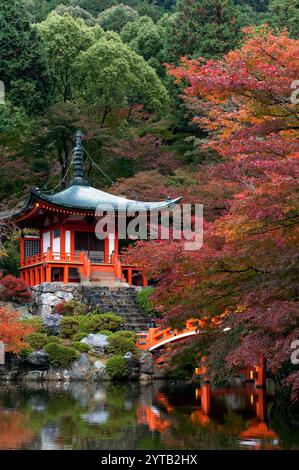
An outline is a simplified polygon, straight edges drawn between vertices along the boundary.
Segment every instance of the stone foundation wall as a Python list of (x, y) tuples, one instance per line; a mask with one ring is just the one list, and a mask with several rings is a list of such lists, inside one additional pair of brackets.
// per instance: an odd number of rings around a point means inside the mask
[(58, 283), (44, 283), (38, 286), (32, 287), (32, 291), (33, 301), (30, 309), (32, 314), (43, 316), (48, 315), (54, 313), (56, 305), (64, 301), (67, 302), (73, 300), (83, 301), (82, 294), (82, 287), (77, 284), (65, 284), (56, 282)]
[(45, 283), (32, 288), (33, 297), (33, 301), (29, 309), (30, 314), (44, 317), (55, 313), (55, 306), (61, 302), (75, 300), (90, 306), (90, 310), (98, 308), (101, 313), (112, 312), (122, 316), (124, 320), (124, 329), (129, 329), (135, 331), (143, 331), (147, 329), (150, 322), (148, 315), (138, 306), (136, 298), (136, 293), (140, 288), (121, 286), (112, 287), (102, 286), (83, 286), (76, 284), (50, 283)]

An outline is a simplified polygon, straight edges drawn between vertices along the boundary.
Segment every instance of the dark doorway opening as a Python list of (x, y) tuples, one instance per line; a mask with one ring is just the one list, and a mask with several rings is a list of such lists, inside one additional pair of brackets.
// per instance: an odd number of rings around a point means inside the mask
[(99, 240), (94, 232), (75, 232), (75, 252), (85, 251), (88, 255), (91, 261), (95, 263), (99, 263), (104, 262), (104, 240)]

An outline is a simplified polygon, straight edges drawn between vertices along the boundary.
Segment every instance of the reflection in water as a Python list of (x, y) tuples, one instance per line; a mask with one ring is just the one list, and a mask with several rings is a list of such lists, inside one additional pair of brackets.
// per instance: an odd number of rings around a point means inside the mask
[(199, 388), (187, 387), (164, 382), (157, 382), (150, 385), (141, 385), (137, 383), (116, 385), (112, 384), (98, 385), (84, 383), (56, 384), (32, 384), (26, 387), (18, 385), (0, 385), (0, 449), (175, 449), (231, 449), (236, 448), (265, 449), (299, 448), (299, 438), (298, 419), (286, 404), (266, 397), (265, 391), (248, 386), (234, 389), (211, 389), (209, 385)]

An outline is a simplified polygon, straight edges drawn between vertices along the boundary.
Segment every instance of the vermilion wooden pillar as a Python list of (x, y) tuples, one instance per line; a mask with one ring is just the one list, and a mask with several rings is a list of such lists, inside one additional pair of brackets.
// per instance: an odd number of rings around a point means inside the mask
[(131, 285), (132, 287), (133, 281), (133, 275), (132, 268), (128, 268), (128, 281), (129, 285)]
[(21, 236), (20, 241), (20, 266), (22, 267), (24, 265), (25, 255), (25, 243), (24, 236)]
[(210, 415), (211, 409), (211, 392), (210, 385), (206, 384), (207, 385), (202, 386), (201, 393), (201, 406), (202, 410), (205, 415)]
[(51, 282), (51, 266), (48, 265), (46, 268), (46, 282), (49, 283)]
[(69, 273), (69, 268), (67, 264), (64, 266), (63, 275), (63, 283), (68, 283)]
[(109, 257), (109, 237), (107, 236), (104, 240), (104, 262), (108, 264), (110, 262)]
[(260, 357), (259, 364), (256, 368), (257, 375), (256, 386), (257, 387), (265, 387), (266, 385), (266, 361), (264, 356), (262, 354)]
[(65, 253), (66, 250), (65, 245), (65, 229), (64, 225), (61, 225), (60, 228), (60, 251), (61, 253)]

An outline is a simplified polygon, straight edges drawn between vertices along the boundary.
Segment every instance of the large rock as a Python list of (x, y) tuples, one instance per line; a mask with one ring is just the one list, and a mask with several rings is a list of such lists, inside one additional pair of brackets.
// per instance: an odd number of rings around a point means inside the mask
[(59, 335), (60, 331), (60, 327), (61, 317), (59, 314), (50, 314), (43, 316), (43, 325), (46, 327), (48, 335), (55, 335), (53, 336)]
[(152, 375), (154, 373), (155, 367), (155, 361), (153, 355), (149, 352), (147, 352), (142, 354), (139, 360), (140, 364), (140, 373), (143, 374), (148, 374)]
[(109, 376), (106, 369), (106, 365), (102, 362), (101, 361), (97, 361), (94, 363), (94, 367), (92, 376), (92, 380), (95, 381), (102, 381), (109, 380)]
[(53, 310), (53, 308), (49, 305), (39, 305), (37, 309), (37, 315), (43, 317), (44, 317), (51, 314)]
[(51, 293), (44, 293), (40, 295), (39, 300), (40, 304), (44, 305), (55, 306), (59, 303), (60, 303), (61, 300)]
[(36, 351), (30, 354), (27, 359), (28, 364), (35, 369), (40, 370), (47, 370), (49, 367), (49, 356), (45, 351), (39, 350), (41, 351)]
[(108, 341), (108, 337), (106, 335), (100, 334), (89, 334), (89, 335), (81, 340), (82, 343), (85, 344), (89, 345), (94, 352), (98, 354), (104, 354), (105, 350), (109, 343)]
[(59, 291), (55, 291), (55, 296), (62, 301), (68, 302), (74, 299), (72, 292)]
[(140, 364), (138, 358), (131, 352), (127, 352), (124, 356), (128, 369), (129, 373), (128, 378), (130, 380), (137, 380), (139, 377), (140, 368)]
[(151, 375), (145, 374), (140, 374), (139, 379), (139, 381), (143, 384), (150, 384), (152, 381), (153, 380)]
[(81, 354), (78, 360), (73, 363), (71, 368), (69, 370), (70, 379), (75, 380), (89, 380), (92, 374), (94, 367), (93, 363), (90, 360), (87, 354), (83, 353), (84, 354)]

